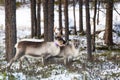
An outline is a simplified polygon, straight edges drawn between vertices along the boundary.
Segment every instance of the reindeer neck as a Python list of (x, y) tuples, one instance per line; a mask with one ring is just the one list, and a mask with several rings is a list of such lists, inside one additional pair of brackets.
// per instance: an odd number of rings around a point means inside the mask
[(79, 50), (79, 48), (75, 48), (74, 44), (72, 44), (72, 48), (73, 50), (78, 52)]

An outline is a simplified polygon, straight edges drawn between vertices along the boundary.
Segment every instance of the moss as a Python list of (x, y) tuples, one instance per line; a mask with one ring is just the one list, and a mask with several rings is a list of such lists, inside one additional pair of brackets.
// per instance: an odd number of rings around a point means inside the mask
[(0, 0), (0, 4), (3, 5), (4, 4), (4, 0)]
[(96, 49), (101, 50), (108, 50), (108, 47), (106, 46), (96, 46)]
[(109, 50), (113, 51), (118, 50), (120, 51), (120, 47), (115, 45), (108, 47), (110, 46), (106, 46), (102, 45), (100, 46), (96, 46), (96, 49), (99, 50)]
[(21, 2), (16, 2), (16, 8), (18, 8), (23, 4)]
[(86, 34), (84, 31), (82, 32), (76, 32), (80, 35), (78, 36), (85, 36)]
[(109, 76), (113, 77), (117, 77), (116, 78), (120, 76), (120, 72), (116, 73), (113, 73)]
[(55, 1), (54, 4), (57, 5), (59, 4), (59, 1)]

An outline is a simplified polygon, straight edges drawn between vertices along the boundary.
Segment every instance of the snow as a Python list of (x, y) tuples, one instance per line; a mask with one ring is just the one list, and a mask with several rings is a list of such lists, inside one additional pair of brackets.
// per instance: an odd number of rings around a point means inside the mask
[(60, 75), (56, 75), (46, 79), (40, 79), (43, 80), (75, 80), (73, 79), (77, 80), (75, 79), (79, 80), (82, 80), (82, 76), (78, 74), (62, 74)]
[(1, 17), (0, 22), (0, 30), (3, 30), (5, 25), (5, 14), (4, 7), (0, 6), (0, 19)]
[(21, 7), (23, 8), (18, 8), (16, 11), (16, 18), (17, 24), (17, 28), (22, 29), (23, 29), (24, 26), (24, 29), (29, 28), (30, 28), (31, 24), (31, 19), (30, 12), (30, 8), (26, 6)]
[(45, 40), (42, 39), (23, 39), (19, 41), (30, 41), (37, 42), (41, 42)]

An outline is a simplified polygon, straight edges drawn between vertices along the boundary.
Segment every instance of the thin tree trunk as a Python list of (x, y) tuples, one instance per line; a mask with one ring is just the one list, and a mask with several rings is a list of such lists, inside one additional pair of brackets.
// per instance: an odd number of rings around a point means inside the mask
[(38, 0), (37, 3), (37, 37), (40, 38), (41, 34), (41, 21), (40, 23), (41, 19), (41, 0)]
[(37, 25), (36, 12), (36, 0), (31, 0), (31, 36), (32, 38), (37, 36)]
[(68, 16), (68, 0), (64, 0), (64, 10), (65, 22), (65, 40), (68, 41), (69, 39), (69, 29)]
[(93, 29), (93, 38), (92, 42), (93, 42), (92, 46), (94, 47), (92, 47), (93, 49), (91, 50), (95, 51), (95, 37), (96, 33), (95, 35), (96, 27), (96, 19), (97, 7), (97, 0), (95, 0), (94, 5), (94, 11), (93, 24), (94, 28)]
[(87, 43), (87, 47), (88, 59), (91, 60), (92, 59), (92, 55), (91, 44), (91, 31), (90, 22), (90, 18), (89, 5), (89, 0), (87, 0), (85, 1), (86, 11), (86, 29)]
[(113, 45), (112, 31), (112, 28), (113, 24), (112, 26), (113, 14), (113, 0), (111, 0), (107, 2), (106, 5), (106, 22), (105, 33), (105, 37), (104, 35), (105, 39), (105, 44), (109, 46)]
[(79, 31), (82, 35), (84, 33), (83, 28), (83, 9), (82, 11), (83, 7), (82, 8), (83, 4), (83, 0), (79, 0)]
[(75, 9), (75, 0), (73, 0), (73, 10), (74, 22), (74, 34), (77, 35), (76, 26), (76, 22)]
[(61, 0), (59, 0), (59, 27), (61, 31), (61, 34), (63, 34), (62, 29), (63, 29), (62, 24), (62, 11), (61, 7), (62, 9), (62, 4)]
[(54, 33), (53, 35), (54, 31), (53, 33), (54, 25), (54, 0), (48, 0), (48, 13), (49, 11), (48, 18), (48, 41), (53, 41), (54, 39)]
[(17, 38), (16, 40), (16, 0), (11, 0), (13, 1), (9, 0), (5, 0), (5, 39), (6, 53), (6, 58), (8, 62), (9, 62), (11, 58), (13, 58), (15, 54), (15, 50), (14, 46), (16, 42)]
[(44, 14), (44, 41), (48, 41), (48, 0), (43, 0), (43, 8), (44, 12), (43, 10)]
[(97, 13), (98, 11), (97, 18), (97, 26), (99, 23), (99, 15), (100, 5), (100, 1), (98, 1), (98, 9)]
[(34, 27), (34, 23), (33, 16), (34, 18), (33, 14), (34, 10), (33, 12), (33, 6), (32, 8), (33, 4), (33, 0), (31, 0), (31, 37), (34, 37), (34, 29), (33, 25)]

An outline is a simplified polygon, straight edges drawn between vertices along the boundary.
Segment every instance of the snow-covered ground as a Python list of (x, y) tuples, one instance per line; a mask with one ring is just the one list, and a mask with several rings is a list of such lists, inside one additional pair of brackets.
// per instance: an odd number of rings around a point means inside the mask
[[(31, 33), (30, 34), (31, 25), (30, 6), (29, 4), (27, 5), (22, 6), (16, 10), (16, 14), (17, 28), (17, 37), (20, 39), (30, 35)], [(120, 31), (120, 15), (115, 12), (117, 11), (113, 11), (113, 26), (114, 24), (113, 28), (116, 32), (117, 33), (113, 33), (113, 39), (115, 43), (120, 44), (120, 35), (119, 37)], [(5, 14), (4, 7), (0, 6), (0, 46), (6, 46), (4, 45), (5, 33), (4, 35), (5, 31)], [(55, 79), (60, 80), (77, 80), (79, 79), (74, 79), (75, 76), (80, 77), (82, 76), (77, 74), (69, 74), (68, 73), (67, 78), (65, 74), (61, 74), (61, 75), (50, 77), (49, 80), (54, 80), (54, 79), (57, 80)], [(97, 31), (102, 30), (106, 29), (105, 28), (105, 9), (101, 9), (103, 12), (100, 11), (100, 16), (99, 25), (97, 25), (96, 29)], [(69, 26), (73, 26), (73, 9), (70, 5), (69, 10)], [(79, 13), (78, 9), (79, 10), (78, 6), (76, 6), (76, 19), (77, 31), (79, 27)], [(55, 20), (54, 25), (57, 26), (58, 26), (58, 14), (57, 10), (59, 10), (55, 8), (55, 18), (54, 22)], [(99, 42), (103, 42), (103, 39), (104, 31), (103, 31), (99, 34), (98, 35), (97, 41)], [(83, 9), (83, 20), (84, 30), (86, 29), (85, 18), (85, 9)], [(91, 29), (93, 32), (93, 24), (92, 20), (93, 14), (93, 10), (90, 11), (91, 15), (91, 22), (90, 20), (91, 25)], [(120, 11), (120, 4), (116, 4), (115, 7), (118, 11), (119, 13)], [(43, 11), (40, 13), (42, 14), (41, 16), (42, 18), (41, 23), (42, 29), (43, 27)], [(107, 74), (104, 72), (109, 72), (108, 69), (107, 71), (103, 71), (104, 74)], [(80, 39), (84, 41), (85, 39), (86, 38), (82, 39)], [(48, 80), (49, 79), (42, 79), (44, 80)], [(64, 24), (64, 20), (63, 18), (63, 22)], [(43, 29), (42, 32), (43, 34)], [(72, 76), (74, 75), (74, 77)], [(63, 77), (64, 76), (66, 77)]]

